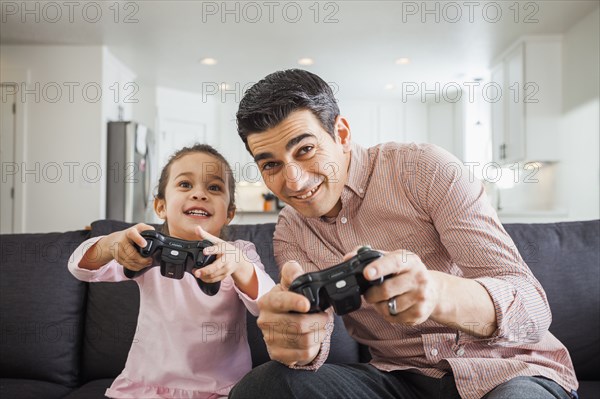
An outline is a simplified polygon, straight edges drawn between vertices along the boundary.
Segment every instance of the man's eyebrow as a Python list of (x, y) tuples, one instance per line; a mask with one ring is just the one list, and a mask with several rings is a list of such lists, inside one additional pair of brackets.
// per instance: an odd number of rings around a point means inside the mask
[(265, 159), (272, 158), (273, 156), (273, 154), (269, 152), (265, 152), (258, 154), (255, 156), (254, 157), (254, 161), (257, 163), (262, 160)]
[[(309, 133), (303, 133), (289, 140), (287, 144), (286, 145), (286, 151), (288, 151), (293, 147), (306, 138), (311, 137), (316, 138), (315, 134)], [(273, 154), (269, 152), (266, 152), (258, 154), (254, 157), (255, 162), (257, 163), (262, 160), (265, 159), (272, 158)]]
[(309, 133), (304, 133), (291, 139), (286, 145), (286, 150), (288, 151), (294, 146), (303, 140), (308, 137), (317, 137), (313, 134)]

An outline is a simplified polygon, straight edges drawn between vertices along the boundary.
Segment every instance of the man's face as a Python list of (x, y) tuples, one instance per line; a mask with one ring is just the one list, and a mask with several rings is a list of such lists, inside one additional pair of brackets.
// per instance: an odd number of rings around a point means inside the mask
[(350, 158), (350, 131), (347, 121), (341, 117), (337, 118), (335, 124), (336, 141), (324, 130), (315, 116), (309, 110), (300, 110), (292, 113), (276, 126), (266, 131), (248, 135), (248, 145), (268, 188), (280, 199), (307, 217), (336, 217), (341, 208), (341, 193), (347, 178), (347, 174)]

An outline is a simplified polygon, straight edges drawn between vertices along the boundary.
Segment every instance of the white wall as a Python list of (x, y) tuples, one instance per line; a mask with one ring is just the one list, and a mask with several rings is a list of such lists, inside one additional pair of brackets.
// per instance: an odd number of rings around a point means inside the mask
[[(21, 232), (41, 232), (80, 229), (99, 217), (101, 189), (103, 183), (101, 165), (102, 128), (101, 99), (94, 87), (102, 87), (102, 48), (98, 46), (20, 46), (2, 45), (0, 56), (2, 70), (22, 70), (26, 77), (25, 87), (31, 94), (17, 93), (18, 100), (25, 108), (25, 118), (23, 133), (22, 161), (19, 166), (16, 182), (22, 186), (22, 213), (15, 216), (20, 219)], [(88, 85), (89, 91), (85, 94), (83, 88)], [(69, 86), (73, 88), (71, 96)]]
[(17, 100), (24, 110), (24, 123), (20, 132), (18, 154), (17, 197), (16, 232), (42, 232), (80, 229), (105, 216), (106, 178), (106, 122), (110, 120), (133, 119), (134, 104), (145, 117), (149, 114), (139, 104), (148, 98), (148, 91), (142, 93), (137, 87), (134, 72), (121, 62), (104, 46), (20, 46), (2, 45), (0, 57), (3, 80), (11, 76), (23, 76), (18, 83), (21, 90), (17, 95)]
[(244, 181), (253, 183), (263, 181), (253, 159), (248, 152), (245, 147), (237, 132), (236, 115), (239, 105), (239, 98), (233, 99), (225, 99), (225, 102), (220, 96), (215, 99), (217, 109), (218, 127), (218, 142), (217, 147), (222, 154), (229, 162), (233, 170), (236, 181), (240, 182)]
[(566, 32), (563, 43), (563, 110), (560, 139), (560, 172), (558, 176), (558, 202), (568, 210), (567, 220), (595, 219), (600, 217), (600, 162), (600, 129), (599, 125), (600, 115), (599, 93), (600, 49), (600, 7), (594, 11)]
[(162, 87), (158, 87), (156, 91), (156, 98), (158, 118), (157, 123), (157, 141), (159, 148), (160, 169), (164, 165), (171, 154), (184, 146), (188, 146), (198, 142), (218, 146), (219, 142), (217, 132), (216, 106), (212, 99), (204, 99), (201, 94)]

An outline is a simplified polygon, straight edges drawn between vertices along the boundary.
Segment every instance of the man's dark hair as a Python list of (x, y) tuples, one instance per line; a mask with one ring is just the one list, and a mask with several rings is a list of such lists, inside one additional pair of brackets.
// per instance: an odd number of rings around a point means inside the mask
[(250, 151), (247, 141), (248, 135), (263, 132), (277, 125), (293, 112), (299, 110), (310, 110), (319, 121), (321, 126), (335, 139), (334, 127), (336, 118), (340, 112), (331, 88), (323, 79), (313, 73), (299, 69), (290, 69), (272, 73), (264, 78), (247, 90), (240, 102), (238, 111), (236, 115), (238, 132), (246, 147)]

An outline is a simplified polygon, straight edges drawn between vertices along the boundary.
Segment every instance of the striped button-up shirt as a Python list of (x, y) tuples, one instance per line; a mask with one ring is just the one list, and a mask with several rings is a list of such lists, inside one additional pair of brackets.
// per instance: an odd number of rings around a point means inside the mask
[[(496, 386), (517, 376), (544, 376), (557, 382), (568, 392), (577, 388), (577, 381), (568, 351), (548, 330), (551, 320), (551, 314), (544, 290), (524, 262), (510, 237), (503, 228), (486, 195), (482, 183), (472, 176), (460, 161), (447, 152), (433, 145), (386, 143), (367, 149), (353, 144), (348, 178), (341, 195), (342, 209), (336, 218), (306, 218), (289, 206), (281, 211), (274, 237), (274, 252), (277, 263), (281, 266), (288, 260), (298, 260), (306, 271), (321, 270), (339, 263), (343, 255), (362, 245), (385, 251), (404, 249), (417, 254), (428, 269), (475, 280), (487, 290), (495, 307), (497, 327), (489, 338), (479, 338), (430, 320), (416, 326), (389, 323), (363, 300), (361, 308), (343, 317), (348, 332), (357, 341), (368, 346), (372, 355), (372, 365), (383, 371), (409, 370), (438, 378), (448, 373), (453, 373), (459, 393), (465, 398), (480, 398)], [(324, 339), (319, 356), (307, 368), (317, 369), (324, 362), (329, 351), (328, 339)]]

